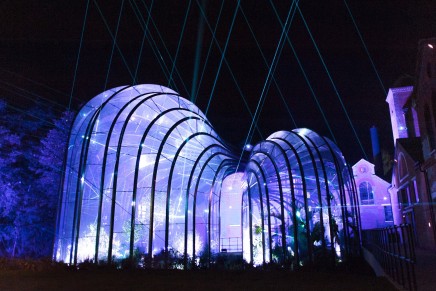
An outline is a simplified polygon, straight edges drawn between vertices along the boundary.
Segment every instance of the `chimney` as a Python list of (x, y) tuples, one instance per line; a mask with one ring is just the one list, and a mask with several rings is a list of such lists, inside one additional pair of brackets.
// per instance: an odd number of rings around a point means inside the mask
[(371, 140), (372, 144), (373, 158), (373, 162), (375, 166), (375, 174), (381, 178), (383, 174), (382, 159), (379, 142), (377, 127), (373, 126), (370, 129)]

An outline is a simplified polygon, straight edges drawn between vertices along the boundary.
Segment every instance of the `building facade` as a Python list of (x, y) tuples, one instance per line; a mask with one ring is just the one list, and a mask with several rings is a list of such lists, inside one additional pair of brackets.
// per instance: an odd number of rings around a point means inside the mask
[(395, 224), (408, 223), (412, 224), (415, 234), (417, 246), (427, 249), (436, 249), (436, 220), (435, 216), (436, 206), (436, 119), (436, 38), (419, 41), (415, 82), (414, 86), (395, 88), (389, 90), (386, 101), (389, 105), (395, 149), (392, 182), (390, 190)]
[(391, 198), (388, 190), (390, 186), (390, 184), (375, 174), (374, 164), (371, 163), (363, 159), (361, 159), (352, 167), (358, 195), (359, 205), (361, 220), (361, 226), (363, 230), (368, 229), (381, 228), (393, 225), (394, 222), (391, 204)]

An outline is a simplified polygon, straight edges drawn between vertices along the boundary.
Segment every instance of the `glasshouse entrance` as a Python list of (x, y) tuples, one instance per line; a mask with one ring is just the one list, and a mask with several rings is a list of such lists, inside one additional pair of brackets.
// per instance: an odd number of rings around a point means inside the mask
[(329, 258), (333, 261), (343, 260), (359, 244), (356, 191), (352, 174), (337, 146), (329, 140), (308, 129), (276, 132), (252, 148), (249, 158), (243, 162), (216, 133), (202, 112), (193, 104), (170, 89), (156, 85), (137, 85), (115, 88), (104, 92), (90, 100), (77, 115), (70, 133), (57, 225), (54, 253), (55, 260), (76, 264), (88, 259), (98, 263), (104, 262), (111, 263), (129, 259), (133, 262), (140, 258), (154, 267), (188, 267), (199, 264), (210, 266), (215, 255), (221, 252), (241, 252), (248, 263), (255, 265), (272, 262), (297, 266), (315, 262), (320, 258)]

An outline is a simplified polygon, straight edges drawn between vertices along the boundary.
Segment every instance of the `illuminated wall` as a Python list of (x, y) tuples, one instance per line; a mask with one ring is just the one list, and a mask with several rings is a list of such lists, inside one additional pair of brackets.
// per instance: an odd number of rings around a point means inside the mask
[[(210, 260), (211, 256), (220, 252), (220, 197), (223, 179), (236, 172), (239, 155), (235, 156), (214, 131), (202, 112), (193, 104), (166, 87), (154, 85), (137, 85), (111, 89), (93, 98), (81, 109), (74, 122), (70, 135), (58, 215), (54, 254), (56, 260), (74, 264), (87, 259), (110, 262), (133, 257), (135, 253), (142, 253), (150, 259), (163, 254), (166, 266), (169, 254), (183, 258), (184, 267), (188, 267), (188, 260), (196, 263), (201, 256)], [(257, 264), (289, 257), (290, 252), (301, 263), (314, 260), (317, 243), (325, 251), (330, 251), (339, 259), (347, 249), (347, 240), (351, 240), (350, 225), (357, 226), (357, 216), (352, 207), (355, 201), (353, 184), (341, 153), (333, 143), (307, 129), (300, 129), (290, 132), (277, 132), (254, 148), (244, 174), (238, 176), (247, 181), (242, 198), (242, 241), (246, 260)], [(325, 236), (318, 242), (306, 238), (307, 251), (303, 251), (302, 234), (297, 238), (301, 226), (305, 229), (305, 235), (313, 237), (314, 230), (319, 231), (318, 221), (325, 227)]]
[[(358, 194), (358, 199), (360, 208), (361, 226), (362, 230), (378, 228), (382, 228), (394, 225), (393, 220), (393, 214), (390, 195), (388, 188), (392, 188), (390, 184), (375, 174), (375, 165), (363, 159), (362, 159), (352, 166), (355, 181)], [(395, 208), (399, 208), (397, 204)]]

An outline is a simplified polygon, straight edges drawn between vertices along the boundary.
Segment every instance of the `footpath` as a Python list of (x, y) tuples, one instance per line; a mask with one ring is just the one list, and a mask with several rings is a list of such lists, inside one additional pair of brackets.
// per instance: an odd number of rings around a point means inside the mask
[(436, 291), (436, 251), (416, 249), (415, 252), (416, 256), (416, 260), (415, 271), (418, 291)]

